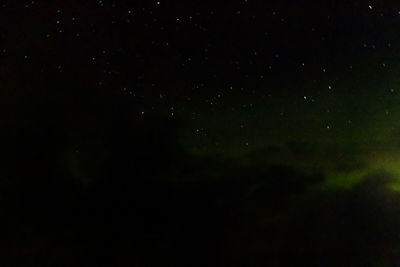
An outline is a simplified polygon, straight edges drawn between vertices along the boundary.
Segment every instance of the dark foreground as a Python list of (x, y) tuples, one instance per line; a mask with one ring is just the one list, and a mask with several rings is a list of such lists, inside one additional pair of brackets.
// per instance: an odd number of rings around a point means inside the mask
[[(91, 113), (87, 111), (84, 115), (63, 112), (43, 113), (37, 110), (24, 119), (6, 122), (2, 136), (1, 160), (3, 167), (0, 190), (1, 224), (1, 266), (397, 266), (400, 257), (399, 212), (400, 194), (393, 191), (387, 186), (394, 178), (384, 173), (377, 173), (365, 178), (360, 184), (349, 190), (318, 190), (311, 187), (322, 182), (324, 178), (321, 174), (306, 175), (296, 169), (285, 166), (268, 166), (257, 161), (247, 164), (191, 156), (179, 149), (177, 123), (159, 118), (135, 119), (123, 103), (116, 105), (105, 105)], [(271, 149), (257, 154), (258, 159), (275, 151)], [(105, 116), (98, 116), (101, 109)]]

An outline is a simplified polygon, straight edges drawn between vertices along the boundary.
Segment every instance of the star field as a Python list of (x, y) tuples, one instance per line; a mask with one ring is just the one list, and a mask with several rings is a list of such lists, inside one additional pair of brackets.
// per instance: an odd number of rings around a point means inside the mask
[[(158, 113), (191, 121), (192, 133), (212, 131), (205, 121), (209, 113), (229, 113), (229, 117), (246, 117), (235, 122), (234, 128), (261, 120), (256, 113), (262, 112), (265, 119), (280, 117), (286, 118), (293, 109), (306, 109), (311, 105), (318, 106), (318, 112), (327, 117), (322, 126), (329, 131), (333, 126), (329, 121), (329, 117), (340, 116), (341, 108), (330, 108), (341, 94), (356, 95), (363, 98), (373, 90), (378, 91), (396, 90), (392, 88), (365, 89), (355, 88), (348, 80), (360, 81), (357, 87), (365, 87), (363, 76), (383, 80), (383, 76), (396, 77), (397, 36), (394, 29), (399, 20), (399, 8), (389, 4), (382, 5), (361, 1), (350, 4), (338, 2), (321, 5), (310, 4), (305, 1), (296, 3), (289, 2), (265, 4), (259, 1), (241, 1), (225, 4), (211, 2), (181, 5), (171, 2), (152, 1), (145, 3), (135, 3), (112, 1), (90, 1), (81, 6), (57, 2), (50, 4), (32, 1), (24, 4), (2, 2), (4, 18), (2, 56), (4, 61), (20, 62), (22, 68), (39, 72), (33, 79), (52, 77), (60, 81), (75, 79), (71, 73), (75, 69), (76, 83), (85, 83), (94, 88), (124, 95), (138, 107), (137, 115)], [(15, 21), (18, 16), (24, 16), (24, 21)], [(349, 121), (353, 119), (349, 116), (343, 120)], [(397, 87), (389, 84), (385, 87)]]

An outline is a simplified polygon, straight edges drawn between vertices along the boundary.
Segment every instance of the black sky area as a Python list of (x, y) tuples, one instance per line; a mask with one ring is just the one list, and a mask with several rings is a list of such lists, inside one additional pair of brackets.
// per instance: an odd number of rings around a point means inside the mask
[(119, 1), (115, 0), (79, 1), (0, 1), (0, 266), (86, 266), (234, 266), (399, 266), (400, 258), (400, 71), (400, 4), (395, 1), (316, 1), (306, 0), (260, 1), (256, 0), (226, 1)]

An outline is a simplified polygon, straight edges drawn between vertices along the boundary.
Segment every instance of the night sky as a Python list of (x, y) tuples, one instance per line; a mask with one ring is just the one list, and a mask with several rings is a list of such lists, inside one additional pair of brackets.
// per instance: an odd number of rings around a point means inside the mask
[(400, 266), (400, 3), (394, 1), (234, 0), (140, 1), (116, 0), (22, 1), (0, 0), (0, 215), (0, 266), (321, 266)]

